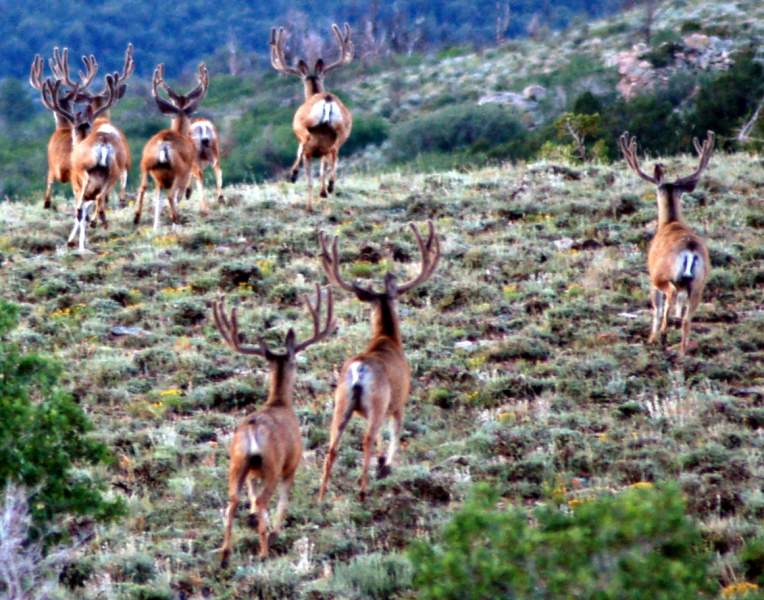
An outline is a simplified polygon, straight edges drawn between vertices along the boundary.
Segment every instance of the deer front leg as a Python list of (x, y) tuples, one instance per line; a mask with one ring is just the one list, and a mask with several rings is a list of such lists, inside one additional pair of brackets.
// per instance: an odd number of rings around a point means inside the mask
[(193, 176), (196, 180), (197, 184), (197, 190), (200, 196), (200, 214), (205, 216), (209, 213), (209, 209), (206, 200), (204, 188), (204, 174), (201, 169), (197, 169)]
[(335, 407), (330, 432), (330, 442), (328, 451), (323, 466), (323, 471), (319, 494), (319, 501), (323, 500), (327, 490), (333, 465), (336, 459), (339, 444), (341, 436), (347, 425), (352, 415), (352, 407), (348, 407), (348, 400), (346, 391), (344, 387), (339, 387), (335, 395)]
[(217, 199), (221, 204), (224, 200), (222, 188), (223, 187), (222, 174), (222, 169), (218, 160), (213, 165), (213, 170), (215, 175), (216, 183), (216, 189)]
[(154, 217), (153, 228), (154, 232), (159, 231), (160, 221), (160, 217), (162, 209), (162, 197), (161, 188), (157, 185), (156, 189), (156, 193), (154, 207)]
[(44, 209), (52, 209), (52, 191), (54, 180), (53, 173), (49, 170), (47, 175), (46, 182), (46, 189), (44, 199)]
[(124, 209), (127, 205), (127, 201), (126, 197), (127, 191), (127, 186), (128, 172), (125, 168), (120, 175), (119, 207)]

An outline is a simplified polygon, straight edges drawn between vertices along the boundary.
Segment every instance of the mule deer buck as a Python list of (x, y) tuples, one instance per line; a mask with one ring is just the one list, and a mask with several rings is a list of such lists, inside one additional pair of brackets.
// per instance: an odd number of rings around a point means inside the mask
[[(71, 170), (72, 133), (70, 121), (53, 111), (56, 128), (49, 140), (47, 148), (47, 157), (48, 167), (46, 179), (46, 189), (44, 199), (44, 208), (53, 209), (52, 198), (53, 186), (55, 182), (66, 183), (70, 182)], [(76, 90), (88, 88), (99, 68), (93, 55), (82, 59), (85, 66), (85, 73), (80, 73), (80, 81), (58, 99), (60, 105), (66, 112), (71, 112), (72, 105), (76, 99)], [(44, 61), (40, 55), (35, 55), (30, 70), (29, 82), (31, 86), (42, 94), (44, 85), (43, 79)], [(51, 60), (51, 68), (59, 55), (58, 48), (54, 48), (54, 56)], [(64, 48), (64, 56), (68, 58), (68, 49)], [(43, 99), (43, 104), (49, 109), (47, 105)]]
[[(124, 133), (111, 122), (111, 117), (109, 107), (93, 122), (93, 127), (98, 131), (116, 135), (121, 148), (116, 157), (121, 161), (117, 166), (120, 171), (119, 179), (120, 183), (119, 201), (121, 207), (126, 206), (126, 192), (128, 175), (132, 162), (128, 141)], [(115, 86), (115, 102), (123, 97), (127, 88), (126, 82), (134, 72), (135, 67), (132, 44), (128, 44), (121, 73), (116, 72), (112, 74)], [(67, 49), (65, 47), (61, 54), (54, 48), (54, 56), (50, 63), (51, 69), (57, 79), (59, 79), (71, 89), (75, 88), (78, 84), (72, 81), (69, 74), (68, 55)], [(97, 111), (107, 103), (109, 93), (105, 90), (98, 94), (92, 94), (88, 92), (87, 85), (80, 85), (76, 98), (76, 102), (88, 102), (93, 110)], [(92, 55), (89, 60), (95, 65), (95, 60)], [(83, 62), (88, 66), (88, 61), (83, 57)]]
[(250, 515), (259, 530), (259, 558), (267, 558), (269, 550), (269, 541), (266, 509), (273, 494), (278, 487), (279, 497), (272, 533), (277, 535), (282, 525), (295, 475), (302, 458), (302, 443), (299, 422), (292, 405), (293, 387), (296, 370), (296, 354), (333, 333), (335, 326), (333, 320), (333, 300), (331, 290), (327, 290), (326, 324), (321, 328), (321, 289), (316, 283), (316, 300), (314, 306), (306, 296), (305, 302), (313, 320), (313, 336), (298, 344), (293, 328), (289, 330), (285, 339), (285, 353), (272, 352), (261, 337), (255, 347), (241, 344), (235, 307), (227, 316), (222, 298), (213, 305), (213, 314), (216, 325), (226, 343), (235, 351), (247, 355), (256, 355), (265, 358), (269, 366), (269, 388), (267, 401), (260, 410), (244, 418), (235, 430), (230, 446), (230, 461), (228, 477), (228, 503), (225, 515), (225, 530), (221, 561), (223, 569), (227, 566), (232, 548), (232, 528), (242, 486), (246, 480), (250, 502)]
[(61, 80), (54, 81), (47, 79), (44, 84), (42, 96), (44, 105), (70, 124), (72, 141), (70, 180), (75, 198), (75, 223), (68, 240), (68, 245), (73, 245), (75, 236), (79, 230), (79, 251), (85, 252), (86, 231), (90, 207), (95, 204), (96, 212), (104, 227), (108, 227), (105, 211), (106, 198), (114, 187), (120, 174), (119, 164), (124, 164), (123, 150), (118, 136), (115, 132), (98, 130), (93, 128), (94, 121), (110, 108), (116, 100), (116, 77), (108, 74), (105, 79), (106, 85), (106, 99), (96, 111), (89, 103), (83, 111), (74, 114), (60, 99)]
[[(164, 114), (172, 116), (171, 127), (155, 134), (144, 146), (141, 163), (141, 182), (139, 188), (134, 223), (139, 225), (149, 174), (154, 179), (156, 192), (153, 230), (158, 230), (162, 205), (162, 189), (167, 191), (173, 229), (178, 225), (177, 205), (182, 194), (188, 189), (192, 175), (198, 167), (196, 149), (192, 138), (190, 117), (197, 109), (207, 91), (209, 80), (206, 66), (202, 63), (198, 68), (198, 85), (186, 95), (179, 94), (171, 89), (164, 81), (164, 64), (159, 64), (155, 69), (152, 80), (152, 95), (160, 111)], [(207, 214), (208, 208), (202, 194), (199, 211), (203, 214)], [(158, 89), (160, 85), (168, 92), (169, 100), (162, 98)]]
[[(204, 197), (204, 172), (208, 165), (212, 167), (216, 181), (216, 191), (218, 202), (223, 202), (222, 185), (222, 170), (220, 166), (220, 139), (215, 125), (208, 118), (196, 118), (191, 121), (190, 130), (196, 151), (198, 168), (193, 169), (192, 175), (197, 181), (197, 186), (202, 204), (206, 204)], [(180, 97), (162, 80), (160, 84), (173, 102), (177, 103), (181, 101)], [(191, 191), (189, 187), (186, 193), (188, 198)]]
[[(699, 158), (699, 165), (692, 174), (669, 182), (664, 179), (664, 166), (659, 163), (655, 165), (652, 176), (645, 174), (638, 163), (636, 138), (624, 132), (619, 140), (620, 149), (629, 167), (640, 177), (656, 186), (658, 210), (658, 226), (648, 250), (648, 270), (651, 284), (650, 296), (653, 307), (653, 317), (650, 344), (662, 338), (668, 328), (669, 314), (681, 292), (686, 293), (686, 306), (682, 319), (680, 352), (683, 356), (689, 348), (689, 337), (692, 318), (700, 302), (710, 266), (709, 253), (704, 240), (683, 221), (680, 201), (683, 194), (694, 190), (702, 173), (708, 165), (714, 146), (714, 133), (709, 131), (702, 145), (694, 138), (694, 146)], [(679, 303), (677, 314), (681, 316), (683, 307)]]
[[(358, 413), (369, 421), (363, 440), (363, 461), (359, 495), (361, 500), (365, 499), (368, 483), (368, 469), (376, 447), (378, 453), (378, 479), (389, 475), (398, 446), (410, 384), (410, 369), (403, 350), (399, 318), (395, 304), (398, 297), (427, 280), (435, 270), (440, 256), (439, 242), (432, 222), (428, 221), (429, 234), (425, 242), (415, 224), (411, 224), (421, 255), (420, 272), (415, 278), (398, 285), (395, 274), (387, 273), (384, 279), (384, 290), (379, 292), (346, 282), (339, 273), (338, 240), (335, 236), (330, 252), (323, 231), (319, 235), (322, 265), (330, 281), (337, 286), (356, 295), (359, 300), (372, 305), (371, 340), (365, 350), (347, 360), (343, 366), (336, 391), (333, 417), (331, 425), (329, 449), (324, 463), (319, 499), (325, 496), (341, 436), (353, 414)], [(381, 426), (390, 419), (390, 438), (387, 456), (382, 453)]]
[[(299, 142), (296, 161), (291, 168), (291, 182), (296, 181), (301, 161), (304, 165), (308, 191), (308, 210), (312, 209), (313, 200), (311, 162), (314, 157), (320, 159), (320, 197), (325, 198), (334, 191), (339, 150), (348, 138), (352, 127), (352, 117), (350, 112), (336, 95), (324, 90), (324, 77), (329, 72), (352, 61), (354, 50), (349, 26), (346, 22), (343, 32), (336, 24), (331, 25), (340, 50), (340, 57), (328, 66), (321, 57), (314, 64), (312, 68), (301, 58), (295, 67), (288, 66), (284, 51), (285, 35), (284, 28), (272, 29), (270, 38), (271, 64), (279, 72), (300, 77), (303, 81), (305, 100), (295, 113), (293, 120), (293, 130)], [(328, 186), (325, 177), (329, 170)]]

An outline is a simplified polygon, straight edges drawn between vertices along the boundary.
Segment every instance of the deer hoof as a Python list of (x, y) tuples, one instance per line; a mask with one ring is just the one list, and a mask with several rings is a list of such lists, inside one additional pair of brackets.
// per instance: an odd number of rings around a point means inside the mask
[(392, 470), (390, 466), (385, 464), (380, 464), (377, 469), (377, 479), (383, 479), (387, 477), (391, 474)]
[(229, 565), (230, 550), (224, 550), (222, 554), (222, 556), (220, 564), (220, 568), (223, 569), (227, 569)]
[(291, 183), (295, 183), (297, 181), (298, 175), (298, 171), (296, 170), (291, 172), (289, 179)]
[(334, 192), (335, 184), (333, 180), (330, 180), (328, 184), (328, 191), (329, 193), (333, 193)]
[(257, 529), (259, 522), (257, 514), (253, 513), (250, 513), (247, 518), (247, 524), (250, 528)]

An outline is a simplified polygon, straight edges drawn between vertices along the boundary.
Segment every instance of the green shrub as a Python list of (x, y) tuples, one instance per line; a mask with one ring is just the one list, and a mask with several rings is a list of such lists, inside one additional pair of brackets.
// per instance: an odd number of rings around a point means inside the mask
[(415, 570), (414, 584), (420, 593), (416, 597), (425, 599), (468, 598), (582, 598), (602, 600), (613, 599), (682, 599), (707, 597), (712, 585), (708, 572), (710, 557), (703, 549), (698, 527), (685, 515), (685, 503), (678, 489), (672, 485), (659, 488), (630, 489), (613, 496), (603, 496), (564, 510), (554, 505), (542, 505), (530, 514), (524, 509), (497, 508), (498, 494), (486, 485), (477, 487), (464, 506), (445, 528), (441, 540), (433, 546), (419, 541), (409, 550)]
[(40, 356), (22, 353), (18, 346), (8, 340), (9, 333), (17, 324), (18, 309), (13, 305), (0, 300), (0, 487), (12, 481), (23, 485), (31, 491), (30, 511), (38, 530), (66, 514), (91, 515), (100, 520), (108, 520), (122, 513), (122, 502), (106, 500), (103, 496), (104, 484), (93, 479), (81, 468), (106, 463), (110, 455), (105, 446), (87, 437), (92, 425), (83, 411), (72, 398), (57, 386), (61, 370), (58, 365)]
[[(472, 104), (463, 104), (448, 107), (397, 125), (392, 130), (390, 135), (392, 160), (405, 161), (410, 160), (420, 154), (431, 152), (448, 152), (460, 149), (469, 149), (475, 152), (485, 152), (497, 145), (521, 141), (527, 136), (526, 129), (512, 112), (502, 107), (494, 105), (477, 106)], [(508, 146), (506, 150), (508, 158), (516, 158), (522, 154), (518, 146)]]

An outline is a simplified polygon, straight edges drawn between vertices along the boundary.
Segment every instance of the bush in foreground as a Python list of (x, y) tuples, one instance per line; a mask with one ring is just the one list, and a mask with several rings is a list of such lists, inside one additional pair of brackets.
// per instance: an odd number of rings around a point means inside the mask
[(685, 513), (685, 503), (676, 486), (644, 489), (629, 489), (618, 495), (602, 497), (565, 509), (545, 504), (531, 512), (521, 509), (498, 508), (499, 495), (487, 486), (478, 486), (470, 498), (445, 528), (441, 540), (433, 546), (419, 541), (409, 552), (415, 568), (414, 583), (423, 599), (476, 598), (579, 598), (603, 600), (687, 599), (708, 597), (712, 586), (708, 573), (710, 557), (703, 548), (700, 534), (695, 524)]

